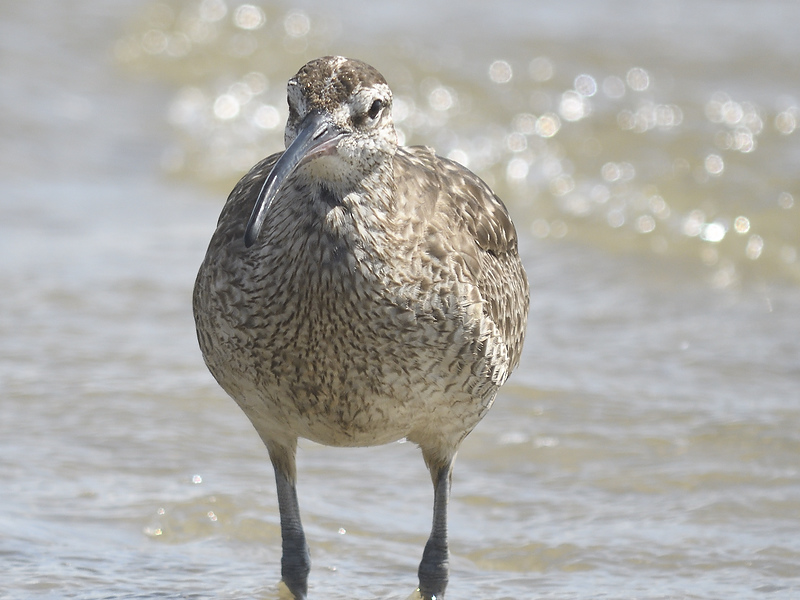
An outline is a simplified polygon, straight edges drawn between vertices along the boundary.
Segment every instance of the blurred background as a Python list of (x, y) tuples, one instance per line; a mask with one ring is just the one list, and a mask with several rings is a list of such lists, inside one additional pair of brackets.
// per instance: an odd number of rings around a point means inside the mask
[[(451, 513), (451, 598), (793, 598), (800, 593), (800, 40), (800, 4), (792, 1), (624, 0), (363, 3), (354, 1), (126, 0), (0, 0), (0, 554), (0, 598), (278, 598), (280, 532), (271, 466), (256, 433), (206, 372), (196, 343), (191, 312), (191, 286), (225, 197), (239, 177), (259, 159), (282, 148), (286, 82), (308, 59), (332, 53), (361, 58), (381, 70), (395, 92), (394, 119), (406, 144), (427, 144), (476, 171), (504, 199), (515, 221), (532, 291), (530, 323), (523, 362), (488, 416), (463, 445), (455, 472)], [(430, 525), (432, 489), (418, 450), (410, 444), (344, 450), (301, 444), (299, 494), (313, 559), (312, 598), (406, 598), (416, 585), (416, 568)]]

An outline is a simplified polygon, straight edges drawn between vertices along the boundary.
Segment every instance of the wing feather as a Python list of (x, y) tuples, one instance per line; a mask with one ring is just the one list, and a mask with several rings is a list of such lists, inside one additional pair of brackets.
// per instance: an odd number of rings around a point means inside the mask
[(509, 352), (509, 371), (518, 364), (524, 336), (529, 304), (529, 290), (528, 283), (518, 252), (517, 233), (504, 204), (479, 177), (458, 163), (435, 155), (432, 150), (422, 147), (399, 148), (395, 161), (395, 178), (404, 188), (398, 189), (397, 198), (414, 198), (417, 227), (425, 226), (424, 241), (428, 254), (441, 260), (452, 255), (470, 275), (469, 279), (475, 282), (484, 306), (484, 313), (496, 326)]

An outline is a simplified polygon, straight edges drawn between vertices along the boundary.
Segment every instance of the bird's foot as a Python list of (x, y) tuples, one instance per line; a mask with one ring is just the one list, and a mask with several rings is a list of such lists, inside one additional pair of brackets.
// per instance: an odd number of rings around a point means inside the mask
[(443, 596), (426, 596), (424, 595), (418, 587), (406, 600), (439, 600), (443, 599)]
[(310, 561), (307, 550), (304, 547), (303, 551), (289, 556), (285, 554), (282, 561), (282, 583), (292, 595), (290, 600), (306, 600), (308, 587), (308, 577), (310, 570)]
[(418, 571), (419, 581), (419, 593), (422, 600), (443, 600), (449, 577), (449, 555), (446, 543), (438, 539), (431, 539), (426, 546)]
[(278, 585), (278, 600), (307, 600), (307, 594), (296, 588), (292, 589), (286, 582), (285, 580), (281, 580)]

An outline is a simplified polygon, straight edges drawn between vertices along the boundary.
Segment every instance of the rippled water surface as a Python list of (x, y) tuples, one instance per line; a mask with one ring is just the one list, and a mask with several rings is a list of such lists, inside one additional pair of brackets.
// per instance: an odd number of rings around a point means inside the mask
[[(800, 48), (800, 4), (775, 0), (757, 3), (588, 1), (565, 3), (286, 3), (176, 0), (164, 2), (0, 2), (0, 500), (0, 598), (278, 598), (280, 530), (271, 467), (256, 433), (206, 372), (195, 339), (190, 307), (191, 285), (225, 196), (248, 166), (282, 146), (285, 82), (308, 58), (335, 53), (360, 57), (381, 69), (395, 92), (394, 117), (406, 143), (426, 143), (478, 172), (505, 200), (516, 222), (532, 289), (530, 327), (522, 364), (491, 412), (463, 445), (456, 467), (451, 508), (452, 575), (447, 598), (800, 598)], [(417, 449), (410, 444), (343, 450), (303, 443), (299, 455), (299, 494), (314, 564), (312, 598), (408, 598), (430, 524), (431, 484)]]

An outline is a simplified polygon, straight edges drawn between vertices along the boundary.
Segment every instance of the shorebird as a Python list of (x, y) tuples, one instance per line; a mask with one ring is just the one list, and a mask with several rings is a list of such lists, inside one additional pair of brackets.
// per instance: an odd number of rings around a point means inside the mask
[(519, 362), (526, 326), (529, 298), (528, 282), (518, 254), (516, 231), (504, 205), (484, 182), (464, 167), (423, 147), (399, 147), (391, 113), (393, 96), (383, 76), (366, 62), (340, 57), (325, 57), (308, 62), (288, 83), (288, 119), (285, 131), (286, 150), (260, 161), (238, 182), (226, 201), (195, 284), (193, 305), (199, 342), (207, 366), (219, 384), (240, 405), (266, 446), (275, 471), (282, 538), (281, 579), (297, 600), (307, 599), (310, 561), (295, 490), (297, 439), (303, 438), (331, 446), (373, 446), (406, 438), (419, 446), (434, 483), (433, 524), (418, 570), (419, 595), (427, 600), (443, 598), (448, 579), (447, 509), (453, 462), (461, 442), (489, 410), (501, 385)]

